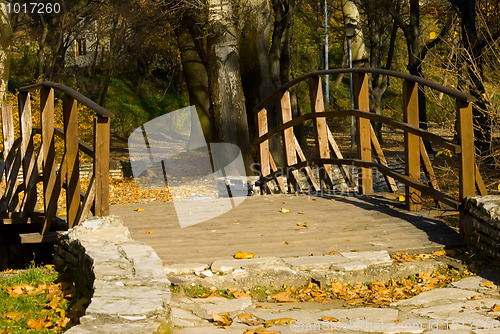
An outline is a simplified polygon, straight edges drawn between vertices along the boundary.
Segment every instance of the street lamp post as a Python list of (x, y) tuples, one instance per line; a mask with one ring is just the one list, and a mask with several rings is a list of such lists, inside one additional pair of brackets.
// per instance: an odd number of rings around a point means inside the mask
[[(327, 0), (325, 0), (324, 7), (324, 13), (325, 37), (324, 35), (325, 41), (325, 48), (324, 52), (325, 60), (325, 70), (329, 70), (329, 54), (328, 47), (329, 49), (328, 32), (328, 15)], [(325, 102), (327, 111), (328, 111), (329, 103), (329, 76), (328, 73), (325, 77)]]
[[(351, 23), (346, 23), (344, 29), (345, 35), (348, 41), (348, 50), (349, 64), (349, 68), (352, 68), (352, 46), (351, 42), (355, 34), (355, 30), (357, 26)], [(351, 141), (351, 150), (355, 150), (355, 135), (354, 116), (351, 116), (351, 125), (350, 129)], [(351, 109), (354, 109), (353, 92), (353, 74), (351, 71), (350, 76), (350, 105)]]

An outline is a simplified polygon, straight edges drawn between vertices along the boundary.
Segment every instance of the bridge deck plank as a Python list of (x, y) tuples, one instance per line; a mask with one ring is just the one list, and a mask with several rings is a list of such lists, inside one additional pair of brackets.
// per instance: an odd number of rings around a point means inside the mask
[[(220, 216), (199, 224), (180, 229), (172, 203), (135, 204), (111, 207), (111, 214), (122, 217), (133, 238), (149, 244), (166, 264), (196, 262), (209, 263), (217, 259), (228, 259), (237, 251), (256, 252), (259, 257), (271, 256), (286, 257), (292, 256), (321, 255), (334, 250), (341, 251), (367, 251), (386, 250), (390, 252), (422, 252), (439, 250), (447, 246), (455, 246), (459, 244), (458, 233), (438, 220), (418, 213), (404, 212), (398, 209), (391, 208), (386, 200), (372, 198), (338, 197), (333, 201), (327, 198), (285, 195), (249, 197), (236, 208)], [(297, 222), (309, 222), (308, 227), (298, 227)], [(290, 213), (280, 213), (281, 208), (289, 209)], [(137, 207), (144, 208), (143, 212), (134, 212)]]

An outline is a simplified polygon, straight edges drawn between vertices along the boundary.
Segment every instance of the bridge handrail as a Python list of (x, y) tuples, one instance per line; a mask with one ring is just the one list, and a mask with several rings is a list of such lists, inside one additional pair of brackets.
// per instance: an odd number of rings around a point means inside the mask
[(316, 113), (309, 113), (295, 118), (283, 124), (268, 131), (266, 134), (259, 137), (254, 141), (254, 145), (258, 145), (273, 136), (289, 128), (311, 119), (327, 117), (337, 117), (352, 116), (369, 119), (381, 123), (386, 124), (404, 131), (414, 134), (451, 151), (455, 154), (461, 153), (461, 146), (456, 144), (451, 141), (427, 131), (400, 121), (381, 115), (376, 114), (359, 110), (339, 110), (341, 111)]
[[(304, 174), (313, 190), (319, 191), (334, 184), (331, 167), (337, 164), (347, 184), (355, 185), (345, 165), (360, 166), (359, 192), (368, 195), (373, 194), (373, 181), (371, 168), (376, 167), (385, 177), (389, 190), (393, 192), (399, 191), (394, 179), (406, 184), (406, 205), (409, 210), (419, 210), (422, 204), (421, 193), (426, 193), (438, 201), (456, 208), (460, 207), (466, 197), (474, 196), (476, 188), (481, 195), (487, 194), (485, 186), (475, 162), (472, 104), (476, 99), (471, 95), (441, 85), (423, 78), (388, 70), (367, 68), (323, 70), (312, 72), (290, 81), (271, 94), (258, 105), (255, 110), (258, 126), (258, 134), (254, 144), (259, 147), (260, 165), (260, 184), (263, 191), (268, 192), (267, 183), (271, 180), (277, 182), (281, 191), (285, 192), (284, 182), (276, 176), (281, 173), (272, 155), (270, 138), (280, 133), (284, 150), (286, 173), (290, 188), (298, 192), (302, 191), (299, 182), (300, 174)], [(456, 140), (449, 140), (425, 130), (419, 128), (419, 96), (423, 85), (448, 95), (454, 99), (457, 119), (457, 129)], [(370, 112), (370, 99), (368, 74), (372, 73), (403, 79), (402, 96), (404, 122)], [(424, 144), (424, 139), (451, 151), (459, 157), (459, 194), (458, 201), (441, 192), (431, 162)], [(321, 80), (322, 75), (353, 73), (353, 88), (354, 108), (350, 110), (332, 111), (325, 110)], [(382, 149), (370, 121), (385, 124), (404, 131), (405, 173), (401, 174), (389, 168)], [(357, 119), (356, 126), (357, 159), (344, 159), (341, 152), (327, 123), (327, 117), (353, 116)], [(311, 113), (293, 118), (290, 88), (306, 80), (308, 84)], [(293, 131), (293, 127), (312, 119), (316, 146), (316, 157), (306, 157)], [(280, 123), (269, 130), (268, 117), (268, 106), (276, 100), (280, 108), (281, 118)], [(315, 164), (321, 167), (318, 179), (310, 168)], [(428, 186), (421, 182), (421, 166), (425, 172)], [(379, 163), (373, 163), (374, 157)]]
[(44, 87), (56, 89), (64, 93), (70, 97), (73, 98), (82, 104), (92, 109), (99, 115), (103, 117), (113, 117), (113, 113), (109, 111), (92, 100), (85, 96), (80, 93), (74, 89), (65, 85), (49, 81), (42, 82), (24, 86), (19, 89), (19, 91), (24, 92), (32, 91)]
[(279, 96), (289, 88), (312, 77), (326, 75), (357, 73), (367, 73), (384, 75), (398, 78), (417, 83), (421, 85), (426, 86), (433, 89), (465, 102), (474, 102), (478, 99), (471, 95), (439, 84), (430, 80), (420, 77), (408, 74), (390, 70), (373, 68), (361, 68), (346, 68), (323, 70), (315, 71), (301, 76), (286, 83), (272, 93), (261, 102), (253, 111), (256, 112), (263, 108)]

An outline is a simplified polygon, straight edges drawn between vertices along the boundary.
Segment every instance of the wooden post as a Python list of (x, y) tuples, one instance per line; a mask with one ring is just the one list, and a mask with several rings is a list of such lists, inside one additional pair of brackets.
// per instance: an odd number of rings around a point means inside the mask
[[(269, 140), (265, 140), (259, 144), (260, 169), (261, 177), (267, 176), (271, 173), (270, 166)], [(258, 120), (258, 133), (259, 137), (265, 135), (268, 131), (267, 110), (264, 108), (259, 111), (257, 116)], [(263, 193), (268, 191), (267, 183), (261, 184), (261, 192)]]
[[(405, 167), (405, 171), (406, 175), (417, 181), (420, 181), (420, 138), (412, 133), (405, 132), (404, 136), (405, 148), (405, 158), (406, 162)], [(403, 85), (403, 107), (404, 121), (410, 125), (419, 127), (419, 116), (418, 93), (419, 88), (417, 83), (405, 81)], [(417, 211), (421, 210), (422, 204), (421, 192), (407, 185), (405, 186), (406, 204), (407, 211)]]
[(19, 162), (13, 149), (13, 145), (15, 140), (15, 134), (13, 121), (12, 108), (9, 104), (3, 103), (1, 107), (2, 119), (2, 130), (4, 145), (3, 149), (2, 170), (2, 175), (5, 174), (6, 179), (5, 181), (6, 185), (0, 201), (0, 212), (7, 212), (13, 195), (16, 191), (17, 183), (17, 175), (19, 168)]
[(462, 201), (471, 196), (475, 196), (475, 160), (474, 143), (473, 124), (472, 107), (470, 103), (464, 101), (456, 100), (456, 108), (458, 123), (458, 132), (459, 140), (462, 150), (460, 155), (459, 184), (459, 197)]
[[(284, 130), (284, 141), (285, 151), (286, 157), (287, 167), (297, 164), (297, 156), (295, 144), (295, 138), (293, 130), (293, 126)], [(281, 99), (281, 108), (282, 120), (283, 124), (292, 120), (292, 115), (290, 99), (290, 95), (289, 91), (285, 91)], [(289, 180), (289, 186), (293, 185), (295, 192), (300, 192), (299, 175), (299, 171), (294, 169), (291, 173), (292, 177)], [(289, 173), (287, 170), (287, 176)]]
[(36, 180), (38, 176), (38, 168), (35, 156), (32, 129), (32, 116), (30, 98), (29, 92), (20, 92), (18, 96), (18, 103), (20, 124), (21, 145), (20, 149), (21, 151), (23, 171), (24, 191), (24, 195), (21, 206), (20, 212), (23, 216), (34, 211), (36, 204), (37, 197), (36, 184)]
[(110, 139), (110, 118), (97, 115), (94, 119), (94, 147), (95, 153), (93, 165), (96, 186), (95, 203), (95, 216), (105, 216), (109, 215), (109, 161)]
[(41, 145), (43, 177), (43, 191), (45, 219), (43, 228), (42, 229), (42, 235), (45, 235), (50, 229), (51, 222), (53, 217), (49, 211), (49, 205), (54, 191), (56, 179), (56, 168), (54, 138), (54, 91), (52, 88), (42, 87), (40, 90), (40, 100), (42, 141)]
[(72, 228), (77, 223), (79, 208), (80, 210), (80, 185), (79, 172), (78, 127), (78, 112), (76, 100), (66, 95), (63, 98), (63, 110), (65, 145), (66, 167), (66, 177), (67, 183), (66, 192), (67, 218), (68, 228)]
[[(357, 141), (358, 157), (360, 160), (372, 162), (371, 145), (371, 133), (370, 120), (368, 119), (358, 117), (357, 122), (356, 137)], [(369, 112), (369, 97), (368, 76), (363, 73), (354, 73), (353, 79), (354, 81), (354, 107), (359, 110)], [(365, 195), (369, 195), (373, 194), (373, 189), (372, 170), (369, 168), (361, 168), (358, 182), (359, 186), (359, 192)]]
[[(314, 118), (316, 147), (319, 158), (324, 159), (328, 159), (332, 156), (329, 149), (328, 126), (325, 117)], [(322, 86), (320, 77), (316, 76), (309, 79), (309, 89), (311, 112), (316, 113), (320, 113), (325, 111), (323, 96)], [(323, 183), (329, 187), (333, 187), (333, 183), (331, 173), (331, 165), (322, 165), (319, 171), (320, 182)]]

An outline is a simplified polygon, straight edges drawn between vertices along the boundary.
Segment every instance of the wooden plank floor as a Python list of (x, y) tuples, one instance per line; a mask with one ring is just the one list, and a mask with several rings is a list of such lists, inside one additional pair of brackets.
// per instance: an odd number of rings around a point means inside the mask
[[(301, 195), (249, 196), (245, 201), (234, 209), (220, 216), (199, 224), (183, 228), (179, 227), (173, 203), (158, 203), (111, 206), (111, 214), (122, 217), (133, 238), (151, 245), (166, 264), (197, 262), (202, 263), (210, 263), (217, 259), (231, 258), (236, 251), (256, 252), (258, 257), (271, 256), (286, 257), (290, 256), (321, 255), (333, 251), (355, 251), (386, 250), (390, 252), (426, 252), (459, 245), (458, 234), (440, 221), (427, 216), (392, 208), (394, 203), (380, 198), (366, 197), (342, 197), (324, 198)], [(308, 222), (308, 227), (296, 226), (301, 222)], [(280, 213), (281, 208), (289, 209), (290, 213)], [(134, 212), (137, 207), (144, 208), (143, 212)]]

